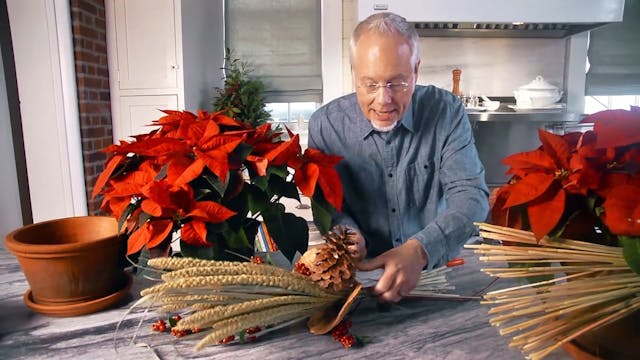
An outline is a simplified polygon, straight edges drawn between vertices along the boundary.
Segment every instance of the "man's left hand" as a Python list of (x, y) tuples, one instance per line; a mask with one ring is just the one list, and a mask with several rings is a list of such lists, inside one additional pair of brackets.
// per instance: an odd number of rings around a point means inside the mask
[(373, 289), (373, 293), (378, 295), (381, 301), (392, 302), (397, 302), (403, 297), (408, 295), (416, 286), (419, 280), (422, 269), (427, 265), (427, 255), (421, 243), (415, 239), (409, 239), (407, 242), (382, 254), (377, 257), (370, 260), (361, 262), (358, 266), (360, 270), (367, 271), (373, 270), (379, 268), (384, 268), (384, 273)]

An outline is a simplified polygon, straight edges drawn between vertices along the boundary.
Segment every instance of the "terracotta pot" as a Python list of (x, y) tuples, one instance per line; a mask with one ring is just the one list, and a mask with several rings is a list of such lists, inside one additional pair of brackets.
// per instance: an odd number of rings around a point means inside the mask
[(574, 359), (583, 360), (595, 360), (606, 359), (608, 360), (637, 358), (638, 346), (640, 339), (640, 310), (629, 315), (612, 323), (586, 333), (580, 336), (573, 341), (565, 349)]
[[(94, 216), (82, 216), (47, 221), (22, 227), (8, 234), (5, 240), (6, 248), (16, 256), (30, 287), (25, 297), (25, 301), (34, 310), (47, 313), (47, 309), (56, 309), (54, 316), (69, 316), (96, 311), (107, 305), (111, 305), (114, 301), (100, 301), (106, 298), (113, 300), (113, 295), (118, 294), (130, 285), (130, 280), (123, 272), (126, 243), (124, 236), (118, 236), (117, 223), (112, 217)], [(58, 311), (66, 306), (74, 311)], [(81, 304), (91, 304), (90, 309)]]

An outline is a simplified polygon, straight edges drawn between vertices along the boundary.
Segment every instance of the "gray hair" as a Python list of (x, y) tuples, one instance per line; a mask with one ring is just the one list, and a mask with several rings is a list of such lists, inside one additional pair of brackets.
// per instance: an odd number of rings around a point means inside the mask
[(408, 41), (412, 54), (411, 59), (414, 66), (419, 61), (418, 35), (414, 27), (402, 16), (389, 12), (382, 12), (371, 15), (359, 23), (354, 30), (350, 40), (350, 60), (352, 64), (357, 43), (364, 34), (371, 32), (388, 35), (394, 34), (398, 34)]

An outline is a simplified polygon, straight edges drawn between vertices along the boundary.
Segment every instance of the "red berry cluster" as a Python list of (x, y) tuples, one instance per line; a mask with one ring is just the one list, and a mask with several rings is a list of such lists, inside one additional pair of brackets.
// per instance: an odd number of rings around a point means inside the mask
[(155, 331), (161, 332), (165, 332), (167, 328), (167, 325), (165, 321), (161, 319), (158, 320), (158, 321), (153, 324), (152, 325), (152, 330)]
[(225, 338), (218, 341), (219, 344), (225, 344), (230, 342), (234, 340), (235, 340), (235, 335), (229, 335), (229, 336)]
[(307, 276), (309, 276), (311, 275), (311, 271), (305, 264), (298, 262), (294, 265), (294, 272)]
[(202, 331), (198, 328), (187, 329), (185, 330), (180, 330), (173, 328), (178, 321), (182, 319), (180, 315), (174, 315), (169, 320), (169, 324), (161, 318), (152, 325), (152, 330), (159, 332), (165, 332), (169, 328), (171, 334), (177, 337), (181, 337), (195, 333)]
[(252, 335), (257, 333), (261, 331), (262, 330), (260, 326), (254, 326), (256, 327), (248, 328), (245, 331), (245, 333), (248, 335)]
[(264, 260), (259, 256), (251, 256), (250, 260), (252, 263), (259, 264), (263, 264), (264, 262)]
[(355, 342), (355, 338), (349, 331), (353, 323), (349, 320), (342, 320), (331, 332), (332, 337), (337, 341), (341, 342), (344, 347), (349, 348), (353, 346)]

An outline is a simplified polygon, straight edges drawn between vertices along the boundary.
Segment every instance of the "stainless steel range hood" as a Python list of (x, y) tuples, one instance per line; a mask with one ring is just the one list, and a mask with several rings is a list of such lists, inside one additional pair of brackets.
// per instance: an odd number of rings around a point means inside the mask
[(358, 0), (358, 19), (361, 20), (374, 13), (390, 11), (403, 16), (414, 25), (420, 36), (508, 37), (562, 38), (599, 27), (608, 23), (622, 21), (625, 0), (486, 0), (482, 1), (474, 0)]

